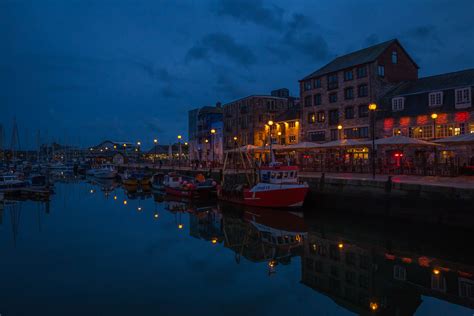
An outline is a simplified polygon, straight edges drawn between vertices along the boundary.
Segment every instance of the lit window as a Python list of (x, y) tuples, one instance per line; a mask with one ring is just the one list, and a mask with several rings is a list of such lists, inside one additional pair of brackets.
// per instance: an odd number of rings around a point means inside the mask
[(455, 92), (456, 108), (463, 108), (470, 107), (471, 105), (471, 89), (470, 87), (468, 88), (456, 89)]
[(308, 123), (310, 123), (311, 124), (316, 122), (316, 118), (315, 113), (311, 112), (312, 113), (308, 113)]
[(392, 98), (392, 111), (400, 111), (404, 109), (404, 98), (402, 97)]
[(441, 106), (443, 103), (443, 92), (434, 92), (429, 94), (429, 106), (433, 107), (436, 106)]
[(289, 128), (295, 128), (296, 124), (296, 122), (295, 121), (291, 121), (290, 123), (289, 121)]
[(293, 136), (289, 136), (289, 142), (291, 143), (295, 143), (296, 141), (296, 136), (292, 135)]

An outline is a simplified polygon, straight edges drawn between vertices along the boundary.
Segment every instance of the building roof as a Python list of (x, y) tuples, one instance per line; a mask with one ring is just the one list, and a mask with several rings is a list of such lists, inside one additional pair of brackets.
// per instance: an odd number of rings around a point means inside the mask
[[(388, 41), (371, 46), (336, 58), (324, 66), (307, 76), (301, 80), (305, 80), (317, 77), (344, 69), (371, 62), (375, 61), (385, 50), (393, 44), (396, 43), (401, 46), (397, 39), (393, 39)], [(414, 61), (412, 60), (416, 67), (418, 67)]]
[(283, 100), (288, 100), (288, 98), (283, 97), (279, 97), (268, 95), (250, 95), (248, 96), (233, 100), (222, 105), (224, 106), (235, 103), (236, 102), (247, 99), (256, 98), (265, 98)]
[(295, 106), (291, 108), (290, 108), (284, 112), (279, 115), (275, 117), (274, 121), (276, 122), (280, 122), (296, 120), (300, 119), (301, 115), (300, 108), (299, 106)]
[(438, 91), (468, 86), (474, 86), (474, 68), (465, 70), (449, 73), (426, 77), (421, 78), (417, 80), (402, 83), (396, 86), (388, 95), (392, 97), (395, 96), (399, 96), (434, 91)]
[(223, 112), (223, 111), (222, 107), (212, 106), (205, 106), (199, 109), (199, 115), (206, 114), (210, 114), (214, 113), (217, 114), (222, 114)]

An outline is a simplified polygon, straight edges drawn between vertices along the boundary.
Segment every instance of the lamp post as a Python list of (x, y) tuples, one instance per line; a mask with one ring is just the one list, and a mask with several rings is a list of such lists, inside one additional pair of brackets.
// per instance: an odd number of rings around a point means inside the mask
[(214, 165), (215, 158), (214, 154), (215, 156), (214, 149), (214, 137), (216, 133), (216, 130), (215, 129), (211, 129), (210, 134), (211, 132), (211, 143), (212, 153), (212, 157), (211, 166)]
[(178, 142), (178, 166), (180, 169), (181, 165), (181, 152), (182, 154), (181, 142), (182, 136), (180, 135), (177, 136)]
[(342, 125), (338, 125), (337, 128), (339, 132), (338, 131), (338, 136), (339, 140), (342, 140), (342, 131), (343, 127)]
[(283, 145), (281, 139), (282, 132), (280, 131), (279, 130), (277, 134), (278, 136), (278, 141), (280, 145)]
[(377, 104), (373, 103), (372, 103), (368, 106), (371, 116), (371, 127), (372, 145), (371, 154), (372, 174), (374, 180), (375, 178), (375, 172), (376, 174), (375, 165), (375, 112), (377, 108)]
[(269, 129), (269, 135), (270, 151), (270, 155), (269, 159), (272, 163), (273, 162), (272, 155), (272, 127), (274, 123), (272, 120), (270, 120), (268, 121)]
[(153, 140), (154, 144), (154, 152), (153, 161), (153, 165), (155, 165), (156, 161), (157, 151), (157, 147), (158, 141), (156, 138)]
[(237, 165), (235, 157), (237, 147), (237, 143), (238, 137), (236, 136), (233, 137), (234, 143), (234, 152), (232, 156), (233, 158), (234, 168), (238, 169), (237, 168)]
[[(433, 121), (433, 140), (436, 140), (436, 120), (438, 116), (438, 114), (437, 113), (433, 113), (431, 114), (431, 118)], [(436, 176), (437, 166), (437, 149), (435, 145), (433, 149), (434, 157), (434, 170)]]

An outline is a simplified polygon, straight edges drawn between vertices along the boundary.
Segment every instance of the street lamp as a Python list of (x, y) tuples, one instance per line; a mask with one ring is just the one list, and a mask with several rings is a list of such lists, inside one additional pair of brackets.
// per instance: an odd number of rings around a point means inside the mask
[(272, 160), (272, 127), (274, 124), (275, 123), (271, 120), (270, 119), (267, 123), (269, 126), (269, 135), (270, 151), (270, 160)]
[(154, 152), (153, 163), (155, 166), (156, 160), (157, 152), (157, 148), (158, 140), (156, 138), (153, 140), (154, 144)]
[(278, 138), (278, 140), (281, 146), (282, 143), (281, 138), (282, 132), (280, 131), (277, 132)]
[(214, 146), (214, 142), (215, 140), (213, 139), (215, 134), (216, 134), (216, 130), (215, 129), (211, 129), (210, 134), (211, 132), (211, 139), (212, 155), (212, 160), (211, 164), (214, 164), (215, 159)]
[(377, 109), (377, 104), (373, 103), (372, 103), (368, 106), (371, 116), (371, 129), (372, 143), (371, 156), (372, 170), (372, 174), (374, 180), (375, 178), (375, 172), (376, 174), (375, 165), (375, 112)]
[(178, 142), (179, 152), (178, 161), (178, 165), (180, 169), (181, 166), (181, 156), (182, 152), (181, 143), (182, 136), (180, 135), (177, 136)]
[[(436, 140), (436, 119), (438, 118), (438, 114), (437, 113), (433, 113), (431, 114), (431, 118), (433, 121), (433, 140)], [(435, 173), (436, 176), (437, 162), (437, 149), (435, 145), (433, 148), (434, 157)]]
[(342, 131), (343, 127), (342, 125), (338, 125), (337, 128), (339, 132), (339, 135), (338, 136), (341, 141), (342, 138)]

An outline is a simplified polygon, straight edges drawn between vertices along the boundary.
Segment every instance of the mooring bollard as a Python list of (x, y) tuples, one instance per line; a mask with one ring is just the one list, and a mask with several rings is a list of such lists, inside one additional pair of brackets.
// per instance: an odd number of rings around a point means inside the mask
[(321, 175), (319, 187), (321, 192), (322, 191), (324, 190), (325, 178), (325, 174), (324, 171)]
[(385, 191), (386, 193), (390, 193), (392, 188), (392, 176), (388, 176), (388, 179), (385, 185)]

